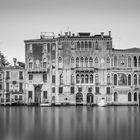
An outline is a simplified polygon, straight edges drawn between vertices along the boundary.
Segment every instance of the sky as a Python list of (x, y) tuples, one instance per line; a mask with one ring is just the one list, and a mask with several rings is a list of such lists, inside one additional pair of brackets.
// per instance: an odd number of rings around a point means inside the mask
[(97, 34), (101, 34), (99, 33), (103, 32), (107, 35), (110, 30), (112, 33), (113, 43), (113, 47), (117, 49), (123, 49), (135, 47), (140, 48), (140, 4), (140, 0), (0, 0), (0, 49), (5, 55), (9, 62), (13, 63), (12, 59), (16, 58), (20, 61), (25, 62), (25, 47), (24, 40), (32, 39), (36, 39), (40, 38), (40, 32), (54, 32), (56, 36), (61, 32), (70, 31), (75, 33), (82, 32), (91, 32), (92, 35)]

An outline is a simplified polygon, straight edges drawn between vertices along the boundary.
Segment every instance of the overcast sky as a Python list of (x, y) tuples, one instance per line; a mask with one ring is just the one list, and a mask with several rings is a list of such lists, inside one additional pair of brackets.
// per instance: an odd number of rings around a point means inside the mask
[(38, 39), (40, 36), (40, 32), (48, 32), (52, 31), (57, 35), (58, 33), (67, 31), (68, 29), (72, 32), (91, 32), (91, 34), (98, 34), (101, 32), (105, 32), (105, 34), (108, 34), (108, 31), (111, 30), (113, 39), (113, 47), (118, 49), (118, 48), (122, 49), (127, 48), (136, 47), (140, 48), (140, 4), (140, 0), (0, 0), (0, 49), (6, 56), (9, 61), (12, 62), (12, 58), (15, 57), (20, 61), (24, 62), (25, 58), (24, 47), (24, 40), (33, 39)]

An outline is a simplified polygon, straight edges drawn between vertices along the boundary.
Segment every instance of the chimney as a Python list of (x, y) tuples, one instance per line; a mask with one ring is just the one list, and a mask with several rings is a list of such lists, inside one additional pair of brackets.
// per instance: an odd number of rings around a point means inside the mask
[(16, 66), (17, 58), (13, 58), (14, 66), (15, 68)]
[(111, 38), (111, 31), (109, 31), (109, 35)]
[(105, 36), (104, 35), (104, 32), (101, 32), (101, 37)]

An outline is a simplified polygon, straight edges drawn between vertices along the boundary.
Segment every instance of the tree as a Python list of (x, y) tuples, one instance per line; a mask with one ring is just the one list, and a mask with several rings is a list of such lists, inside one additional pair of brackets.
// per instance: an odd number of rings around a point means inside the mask
[(8, 66), (11, 64), (7, 61), (7, 60), (3, 53), (0, 51), (0, 66), (5, 66), (3, 67)]

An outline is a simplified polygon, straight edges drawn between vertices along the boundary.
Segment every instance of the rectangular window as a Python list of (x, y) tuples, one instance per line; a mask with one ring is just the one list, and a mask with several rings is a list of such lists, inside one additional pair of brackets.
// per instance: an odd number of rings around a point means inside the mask
[(46, 82), (47, 82), (47, 73), (43, 73), (43, 81)]
[(0, 79), (2, 79), (2, 74), (0, 74)]
[(63, 87), (59, 87), (59, 94), (62, 94), (63, 92)]
[(32, 91), (28, 91), (28, 98), (31, 99), (32, 99)]
[(10, 72), (8, 71), (6, 71), (6, 79), (10, 79)]
[(29, 74), (29, 80), (33, 80), (33, 74)]
[(95, 90), (96, 94), (99, 94), (99, 87), (95, 87)]
[(55, 75), (53, 75), (52, 78), (52, 83), (56, 84), (55, 83)]
[(9, 92), (9, 83), (6, 83), (6, 91)]
[(21, 70), (19, 73), (19, 79), (23, 79), (23, 72)]
[(23, 92), (23, 83), (19, 83), (19, 91), (22, 92)]
[(55, 93), (55, 87), (52, 88), (52, 93)]
[(71, 87), (71, 94), (75, 94), (73, 93), (75, 92), (74, 87)]
[(15, 101), (19, 100), (18, 99), (18, 96), (16, 94), (15, 96)]
[(106, 89), (106, 93), (109, 94), (110, 94), (110, 87), (107, 87)]
[(21, 96), (20, 94), (19, 99), (21, 102), (23, 98), (22, 99), (22, 95)]
[(90, 93), (92, 92), (92, 88), (90, 86), (88, 89), (89, 94)]
[(2, 90), (2, 83), (0, 83), (0, 90)]
[(47, 99), (47, 91), (43, 91), (43, 98), (46, 99)]
[(82, 88), (80, 88), (82, 87), (78, 88), (78, 92), (82, 92)]

